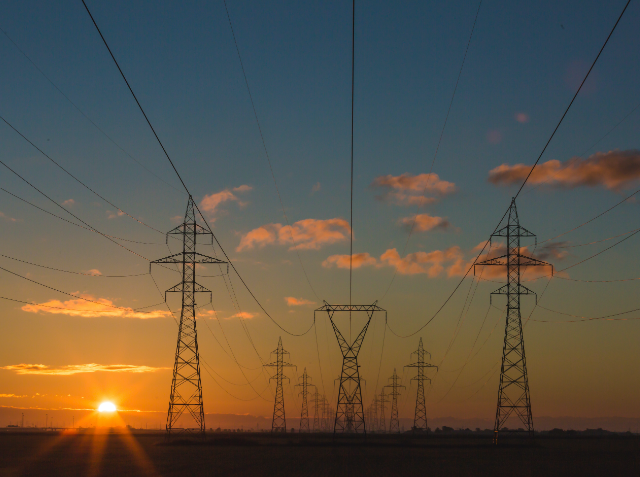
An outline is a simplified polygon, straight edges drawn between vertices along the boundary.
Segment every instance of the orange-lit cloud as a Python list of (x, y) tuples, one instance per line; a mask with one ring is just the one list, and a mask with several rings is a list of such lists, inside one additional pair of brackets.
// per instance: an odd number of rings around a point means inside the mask
[(431, 214), (418, 214), (411, 217), (406, 217), (399, 220), (398, 223), (405, 226), (406, 230), (411, 230), (412, 226), (414, 231), (419, 232), (425, 232), (431, 230), (447, 230), (451, 228), (451, 223), (445, 218), (429, 215)]
[(234, 318), (249, 319), (256, 317), (258, 315), (257, 313), (243, 312), (239, 312), (230, 316), (230, 318)]
[(202, 310), (198, 312), (197, 316), (200, 317), (214, 319), (230, 319), (235, 318), (250, 319), (259, 315), (257, 313), (243, 312), (236, 313), (228, 317), (220, 316), (224, 313), (220, 311), (206, 310)]
[(23, 311), (32, 313), (53, 314), (59, 314), (71, 316), (92, 318), (101, 317), (133, 318), (138, 319), (166, 318), (171, 316), (171, 312), (162, 310), (144, 311), (136, 311), (130, 308), (113, 308), (113, 301), (103, 298), (95, 298), (91, 295), (82, 294), (79, 296), (93, 301), (87, 301), (80, 299), (71, 299), (66, 301), (52, 300), (37, 304), (28, 304), (21, 307)]
[(58, 367), (51, 367), (41, 364), (21, 364), (5, 366), (0, 368), (6, 370), (14, 371), (18, 374), (47, 375), (71, 375), (85, 373), (106, 372), (148, 373), (170, 368), (118, 364), (110, 365), (103, 365), (92, 363), (87, 364), (69, 365)]
[(316, 303), (302, 298), (288, 297), (284, 297), (285, 300), (288, 306), (300, 306), (313, 305)]
[(19, 398), (28, 397), (25, 395), (5, 394), (0, 394), (0, 398)]
[(518, 122), (523, 123), (527, 123), (529, 120), (529, 115), (523, 112), (520, 112), (515, 114), (515, 118)]
[(0, 218), (10, 222), (18, 222), (18, 219), (13, 218), (0, 211)]
[(248, 185), (242, 185), (231, 189), (233, 190), (226, 189), (222, 191), (205, 196), (200, 203), (202, 210), (212, 215), (218, 212), (218, 208), (222, 203), (230, 201), (237, 202), (242, 207), (246, 205), (247, 203), (240, 200), (233, 192), (240, 193), (252, 190), (252, 187)]
[(462, 252), (458, 246), (454, 246), (444, 251), (437, 250), (430, 252), (423, 252), (421, 251), (409, 254), (402, 259), (395, 248), (389, 249), (381, 255), (380, 262), (395, 268), (399, 274), (407, 275), (426, 274), (432, 278), (438, 277), (444, 270), (447, 265), (450, 270), (452, 266), (457, 264), (459, 269), (459, 261), (463, 260)]
[(236, 252), (257, 247), (261, 248), (269, 244), (290, 245), (289, 250), (302, 249), (318, 249), (325, 245), (329, 245), (341, 241), (345, 241), (349, 238), (350, 230), (349, 224), (346, 220), (338, 218), (324, 220), (314, 219), (307, 219), (296, 222), (291, 226), (284, 226), (278, 223), (265, 225), (252, 230), (242, 237)]
[(377, 177), (370, 186), (383, 189), (386, 191), (376, 198), (400, 205), (407, 206), (413, 205), (422, 206), (435, 202), (441, 197), (452, 193), (456, 191), (456, 187), (454, 183), (441, 180), (437, 174), (428, 174), (424, 173), (415, 176), (408, 173), (396, 176), (389, 175)]
[[(332, 255), (322, 262), (322, 266), (326, 268), (330, 268), (334, 267), (346, 269), (350, 269), (350, 255)], [(352, 266), (355, 269), (364, 266), (372, 266), (377, 264), (377, 260), (368, 253), (358, 253), (353, 255)]]
[[(564, 162), (556, 160), (551, 160), (541, 164), (535, 168), (528, 181), (532, 184), (547, 183), (551, 186), (562, 188), (573, 188), (581, 186), (587, 186), (592, 187), (601, 186), (607, 189), (617, 191), (628, 187), (640, 180), (640, 150), (615, 151), (596, 153), (586, 159), (575, 157)], [(496, 185), (508, 185), (522, 182), (527, 176), (531, 170), (531, 166), (522, 164), (512, 165), (504, 164), (490, 171), (488, 181)]]
[(112, 219), (123, 216), (126, 214), (123, 211), (119, 210), (114, 212), (110, 211), (106, 211), (108, 220), (109, 219)]
[(84, 272), (86, 273), (97, 276), (101, 276), (103, 274), (97, 269), (91, 269)]
[(75, 203), (74, 199), (68, 199), (62, 202), (63, 207), (64, 206), (69, 207), (75, 205)]

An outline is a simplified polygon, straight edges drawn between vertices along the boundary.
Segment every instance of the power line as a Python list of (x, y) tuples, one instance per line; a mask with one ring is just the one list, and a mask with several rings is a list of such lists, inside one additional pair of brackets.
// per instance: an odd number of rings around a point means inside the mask
[(83, 226), (52, 213), (12, 193), (5, 189), (0, 187), (0, 189), (8, 194), (21, 201), (45, 213), (68, 223), (77, 227), (114, 239), (128, 242), (133, 243), (147, 245), (165, 245), (161, 243), (148, 242), (144, 242), (131, 240), (106, 234), (102, 234), (96, 231), (95, 229), (86, 227)]
[(71, 274), (74, 274), (86, 276), (108, 278), (119, 278), (134, 277), (148, 275), (149, 273), (145, 273), (122, 275), (107, 275), (91, 273), (78, 272), (65, 270), (42, 265), (11, 257), (0, 253), (0, 257), (2, 257), (30, 265), (55, 271)]
[[(283, 213), (291, 235), (292, 243), (296, 244), (294, 237), (292, 228), (287, 215), (276, 179), (274, 171), (266, 145), (266, 143), (258, 116), (246, 73), (233, 26), (227, 4), (226, 0), (223, 0), (227, 17), (237, 53), (244, 79), (258, 129), (262, 144), (274, 184)], [(308, 284), (317, 299), (321, 300), (312, 285), (302, 261), (298, 248), (294, 246), (298, 259)]]
[(156, 174), (139, 161), (121, 146), (101, 128), (86, 114), (48, 77), (26, 53), (25, 51), (21, 49), (5, 30), (0, 27), (0, 30), (16, 48), (33, 66), (67, 101), (101, 133), (119, 149), (140, 166), (159, 180), (176, 191), (182, 193), (182, 192)]
[[(471, 31), (460, 68), (444, 121), (439, 137), (428, 175), (427, 181), (423, 190), (423, 195), (427, 190), (431, 180), (434, 166), (440, 147), (452, 107), (459, 83), (466, 59), (475, 28), (480, 10), (483, 0), (480, 0), (475, 16)], [(408, 236), (403, 249), (403, 255), (405, 254), (410, 239), (414, 231), (417, 219), (417, 213), (413, 219)], [(397, 275), (397, 269), (396, 269), (388, 286), (387, 289), (380, 300), (384, 299), (389, 291)]]
[[(190, 197), (192, 195), (186, 185), (152, 125), (131, 87), (103, 35), (88, 7), (85, 0), (81, 0), (94, 25), (110, 55), (121, 75), (134, 99), (156, 139), (184, 188)], [(308, 330), (301, 334), (291, 333), (280, 325), (266, 310), (249, 288), (244, 280), (241, 276), (221, 245), (216, 236), (212, 233), (213, 237), (223, 253), (227, 261), (252, 297), (263, 311), (271, 320), (275, 324), (284, 332), (293, 336), (301, 336), (309, 332), (313, 324)], [(208, 229), (211, 231), (209, 224), (196, 203), (194, 203), (195, 207)]]
[[(528, 180), (532, 173), (563, 121), (581, 89), (604, 49), (616, 28), (627, 8), (631, 0), (628, 1), (621, 13), (603, 45), (582, 82), (552, 133), (550, 137), (524, 181), (513, 200), (516, 198)], [(433, 321), (454, 295), (477, 261), (489, 242), (487, 241), (463, 276), (450, 295), (448, 296), (443, 304), (429, 320), (415, 332), (408, 335), (399, 335), (389, 328), (393, 334), (401, 338), (406, 338), (416, 334)], [(491, 235), (497, 231), (510, 209), (510, 206), (504, 213)], [(609, 210), (614, 208), (621, 203), (628, 199), (628, 198), (617, 204)], [(606, 211), (599, 215), (603, 215)]]

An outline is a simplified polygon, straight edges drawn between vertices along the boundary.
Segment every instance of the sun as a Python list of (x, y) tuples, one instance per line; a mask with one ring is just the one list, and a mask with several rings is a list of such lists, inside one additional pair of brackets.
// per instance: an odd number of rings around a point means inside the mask
[(104, 402), (103, 402), (99, 405), (98, 410), (100, 412), (114, 412), (116, 411), (116, 407), (113, 403), (106, 401)]

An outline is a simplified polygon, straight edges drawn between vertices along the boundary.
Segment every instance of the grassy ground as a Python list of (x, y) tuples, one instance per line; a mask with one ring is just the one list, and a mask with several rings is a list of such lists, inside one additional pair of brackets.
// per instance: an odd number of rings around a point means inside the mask
[(640, 475), (640, 441), (637, 437), (585, 438), (537, 438), (533, 445), (525, 445), (519, 440), (494, 447), (489, 439), (464, 437), (407, 439), (396, 436), (372, 436), (365, 441), (349, 439), (334, 442), (331, 437), (313, 436), (306, 438), (283, 436), (274, 439), (267, 435), (218, 435), (205, 442), (178, 442), (167, 445), (162, 435), (151, 433), (107, 433), (97, 434), (83, 433), (0, 433), (0, 476), (206, 476), (287, 476), (291, 475), (328, 476), (393, 476), (397, 475), (460, 476), (633, 476)]

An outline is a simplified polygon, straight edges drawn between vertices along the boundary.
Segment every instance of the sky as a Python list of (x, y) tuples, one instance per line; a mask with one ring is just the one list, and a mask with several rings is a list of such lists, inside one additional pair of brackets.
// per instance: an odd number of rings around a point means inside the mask
[[(504, 297), (489, 297), (506, 274), (469, 275), (432, 321), (499, 221), (550, 136), (626, 3), (585, 1), (519, 3), (483, 1), (467, 52), (478, 1), (356, 3), (355, 53), (353, 226), (353, 303), (378, 303), (388, 315), (373, 317), (360, 354), (366, 406), (396, 369), (403, 381), (400, 416), (413, 416), (416, 387), (406, 366), (421, 337), (437, 370), (427, 391), (427, 414), (433, 418), (492, 419), (495, 413), (505, 316)], [(223, 2), (86, 2), (161, 140), (226, 253), (272, 319), (267, 316), (233, 272), (228, 279), (210, 265), (197, 269), (202, 284), (212, 290), (212, 304), (203, 295), (198, 323), (205, 413), (271, 417), (274, 388), (264, 367), (281, 336), (295, 369), (287, 370), (286, 415), (300, 416), (298, 378), (305, 368), (320, 392), (335, 404), (341, 356), (327, 316), (312, 312), (324, 303), (349, 303), (351, 96), (351, 2), (227, 1), (251, 96), (248, 91)], [(161, 426), (167, 409), (177, 328), (164, 303), (164, 290), (176, 285), (175, 273), (149, 267), (149, 262), (180, 250), (163, 236), (184, 218), (187, 197), (80, 2), (8, 1), (0, 4), (0, 116), (0, 159), (34, 187), (3, 167), (0, 176), (0, 310), (3, 344), (0, 350), (0, 426), (18, 411), (91, 410), (107, 399), (123, 410), (147, 412)], [(583, 320), (635, 310), (639, 259), (636, 246), (638, 203), (633, 197), (585, 226), (572, 231), (636, 191), (640, 177), (639, 42), (636, 32), (640, 8), (632, 2), (517, 202), (521, 225), (537, 235), (536, 256), (555, 265), (556, 277), (526, 274), (538, 298), (524, 296), (522, 311), (533, 416), (638, 419), (640, 391), (637, 312), (614, 316), (615, 320)], [(88, 187), (71, 178), (5, 123), (14, 128)], [(222, 255), (221, 250), (202, 244), (200, 253)], [(179, 298), (168, 297), (169, 308), (179, 313)], [(365, 323), (353, 318), (353, 330)], [(337, 319), (348, 331), (348, 318)], [(113, 240), (82, 227), (95, 228)]]

